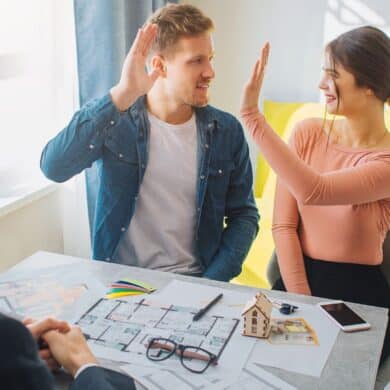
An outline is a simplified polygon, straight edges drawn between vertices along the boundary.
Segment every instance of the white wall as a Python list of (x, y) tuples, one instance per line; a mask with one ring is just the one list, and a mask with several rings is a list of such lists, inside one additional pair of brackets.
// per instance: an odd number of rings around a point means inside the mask
[[(269, 99), (279, 101), (318, 101), (320, 96), (317, 86), (321, 70), (322, 52), (324, 44), (341, 33), (358, 25), (373, 24), (390, 33), (390, 0), (293, 0), (183, 0), (179, 3), (190, 3), (200, 8), (215, 21), (216, 27), (214, 38), (216, 53), (215, 63), (216, 77), (212, 90), (211, 104), (237, 115), (242, 87), (247, 79), (257, 56), (264, 42), (268, 40), (271, 44), (271, 53), (263, 88), (261, 99)], [(254, 165), (257, 157), (257, 147), (249, 140), (252, 161)]]
[(67, 183), (61, 184), (61, 195), (62, 223), (64, 247), (64, 254), (85, 258), (92, 258), (91, 250), (90, 235), (87, 206), (87, 200), (85, 186), (85, 178), (84, 174), (80, 174)]
[(54, 191), (47, 195), (1, 217), (0, 222), (0, 272), (4, 271), (22, 259), (30, 255), (39, 250), (44, 250), (62, 253), (64, 249), (63, 240), (61, 195), (60, 191)]
[(23, 205), (8, 213), (0, 216), (0, 272), (4, 271), (23, 259), (40, 250), (50, 251), (85, 258), (90, 258), (91, 254), (89, 230), (87, 215), (86, 198), (84, 190), (84, 176), (80, 175), (69, 182), (59, 186), (54, 190), (36, 199), (29, 201), (25, 201)]

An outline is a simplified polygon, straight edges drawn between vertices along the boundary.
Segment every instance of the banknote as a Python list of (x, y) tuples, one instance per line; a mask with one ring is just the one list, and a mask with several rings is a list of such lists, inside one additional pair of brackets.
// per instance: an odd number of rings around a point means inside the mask
[(281, 319), (275, 318), (271, 320), (271, 329), (268, 341), (274, 344), (299, 345), (318, 345), (318, 339), (314, 329), (302, 318), (297, 318)]

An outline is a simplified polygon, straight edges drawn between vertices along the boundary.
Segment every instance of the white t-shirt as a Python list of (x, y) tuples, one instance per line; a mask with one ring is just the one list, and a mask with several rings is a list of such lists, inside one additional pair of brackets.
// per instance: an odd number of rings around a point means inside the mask
[(195, 255), (196, 194), (197, 176), (197, 142), (196, 119), (195, 114), (185, 123), (178, 125), (167, 124), (149, 113), (150, 131), (148, 162), (135, 207), (135, 211), (129, 227), (119, 243), (115, 258), (118, 263), (185, 274), (198, 274), (202, 272), (202, 268)]

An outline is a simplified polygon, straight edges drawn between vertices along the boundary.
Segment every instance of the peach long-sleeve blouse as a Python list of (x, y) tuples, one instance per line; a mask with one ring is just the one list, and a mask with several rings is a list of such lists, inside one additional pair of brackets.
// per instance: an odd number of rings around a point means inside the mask
[(280, 139), (257, 110), (242, 113), (246, 126), (269, 163), (278, 176), (273, 225), (273, 233), (283, 280), (288, 291), (306, 294), (310, 293), (305, 272), (302, 253), (314, 259), (372, 265), (379, 264), (383, 261), (382, 246), (387, 233), (390, 229), (390, 148), (382, 149), (370, 149), (352, 148), (330, 142), (327, 147), (327, 137), (318, 119), (309, 119), (298, 123), (290, 141), (290, 148)]

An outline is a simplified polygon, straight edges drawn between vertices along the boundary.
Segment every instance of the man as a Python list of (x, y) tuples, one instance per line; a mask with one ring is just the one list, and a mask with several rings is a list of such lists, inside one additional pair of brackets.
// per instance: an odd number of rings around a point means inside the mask
[[(0, 314), (0, 387), (9, 390), (41, 390), (54, 389), (54, 379), (47, 367), (54, 369), (62, 365), (74, 378), (70, 388), (74, 390), (83, 389), (105, 390), (124, 389), (135, 389), (134, 383), (130, 377), (110, 370), (99, 367), (95, 357), (91, 352), (81, 331), (78, 327), (72, 327), (66, 322), (48, 318), (39, 322), (31, 322), (27, 325), (29, 330), (20, 322)], [(38, 339), (46, 342), (48, 347), (38, 351), (37, 345)], [(46, 366), (42, 358), (47, 362)]]
[[(227, 281), (240, 273), (242, 264), (258, 229), (258, 215), (252, 192), (252, 174), (247, 144), (240, 124), (233, 116), (207, 105), (209, 85), (214, 77), (212, 62), (214, 53), (211, 32), (214, 23), (194, 6), (171, 4), (157, 11), (139, 32), (124, 63), (120, 82), (103, 98), (86, 104), (73, 118), (69, 125), (46, 146), (42, 154), (41, 167), (47, 177), (58, 182), (64, 181), (96, 162), (100, 180), (93, 231), (93, 257), (97, 259)], [(150, 70), (149, 75), (145, 70), (145, 64)]]

